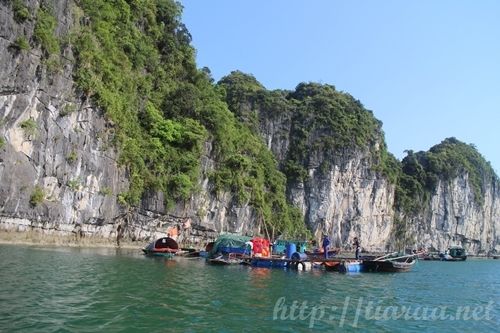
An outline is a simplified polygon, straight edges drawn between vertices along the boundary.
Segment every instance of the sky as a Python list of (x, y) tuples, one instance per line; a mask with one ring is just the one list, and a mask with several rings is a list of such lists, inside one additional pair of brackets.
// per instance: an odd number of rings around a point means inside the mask
[(499, 174), (500, 168), (500, 79), (500, 0), (373, 0), (369, 1), (349, 0), (180, 0), (184, 8), (182, 20), (192, 35), (192, 44), (197, 51), (197, 67), (209, 67), (216, 81), (236, 69), (251, 74), (268, 89), (293, 89), (301, 82), (317, 82), (330, 84), (354, 96), (382, 122), (389, 151), (400, 159), (405, 156), (404, 150), (427, 150), (444, 139), (453, 136), (466, 143), (473, 143)]

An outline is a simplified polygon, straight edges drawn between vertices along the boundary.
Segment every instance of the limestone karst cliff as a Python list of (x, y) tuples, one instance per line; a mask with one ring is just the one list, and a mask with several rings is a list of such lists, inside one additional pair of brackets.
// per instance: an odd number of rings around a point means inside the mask
[(204, 73), (196, 69), (188, 34), (178, 19), (181, 9), (172, 1), (152, 2), (130, 13), (133, 3), (111, 6), (105, 1), (13, 1), (1, 3), (0, 106), (2, 140), (0, 154), (0, 224), (2, 229), (24, 231), (31, 230), (54, 235), (88, 238), (147, 240), (192, 220), (190, 230), (181, 230), (185, 242), (197, 242), (215, 237), (218, 232), (261, 233), (266, 224), (272, 224), (274, 219), (290, 223), (275, 229), (292, 231), (294, 223), (304, 230), (300, 218), (290, 219), (291, 210), (284, 198), (285, 178), (276, 168), (272, 155), (258, 138), (236, 122)]
[(488, 170), (469, 163), (472, 169), (461, 167), (462, 159), (454, 164), (454, 174), (425, 163), (430, 159), (418, 159), (423, 172), (411, 172), (408, 161), (399, 162), (386, 151), (381, 123), (352, 96), (335, 90), (334, 86), (309, 83), (299, 84), (294, 91), (267, 91), (254, 77), (238, 72), (232, 73), (214, 85), (207, 70), (197, 70), (188, 32), (179, 20), (180, 8), (172, 1), (157, 1), (138, 9), (134, 1), (113, 5), (103, 1), (0, 1), (0, 229), (14, 231), (39, 231), (43, 234), (80, 238), (125, 239), (142, 242), (179, 227), (181, 241), (200, 242), (215, 237), (219, 232), (260, 233), (270, 237), (281, 235), (306, 235), (306, 227), (315, 238), (328, 233), (337, 246), (348, 246), (354, 236), (359, 236), (366, 250), (384, 250), (404, 246), (441, 249), (452, 244), (462, 244), (475, 253), (499, 250), (500, 196), (497, 177), (483, 172), (478, 175), (473, 170)]
[[(402, 165), (386, 152), (380, 124), (370, 118), (371, 114), (349, 95), (335, 91), (335, 87), (309, 83), (299, 85), (294, 92), (269, 92), (252, 77), (240, 72), (233, 72), (219, 82), (227, 89), (227, 101), (232, 111), (259, 133), (280, 162), (280, 167), (288, 175), (287, 196), (304, 214), (305, 222), (319, 237), (321, 233), (329, 234), (337, 245), (346, 245), (356, 236), (363, 240), (365, 249), (380, 250), (408, 247), (442, 250), (453, 245), (462, 245), (474, 253), (494, 251), (498, 245), (499, 202), (498, 179), (491, 167), (473, 146), (451, 138), (431, 148), (429, 152), (409, 152)], [(361, 137), (359, 133), (369, 133), (369, 137)], [(345, 120), (350, 114), (353, 120)]]
[(268, 146), (280, 162), (280, 166), (287, 176), (287, 193), (289, 200), (299, 207), (305, 218), (305, 222), (318, 239), (323, 234), (328, 234), (337, 246), (346, 246), (356, 236), (361, 237), (365, 249), (384, 250), (390, 237), (393, 226), (394, 186), (389, 179), (390, 173), (396, 173), (399, 168), (395, 159), (387, 154), (380, 123), (360, 103), (347, 94), (336, 91), (333, 86), (314, 84), (300, 84), (293, 92), (268, 92), (251, 76), (238, 72), (234, 72), (221, 80), (220, 84), (227, 90), (227, 101), (232, 111), (261, 134)]
[(405, 239), (409, 243), (419, 244), (423, 248), (443, 249), (453, 245), (462, 245), (472, 253), (498, 251), (499, 209), (499, 183), (498, 176), (473, 145), (468, 145), (454, 138), (448, 138), (424, 152), (409, 152), (402, 162), (402, 172), (399, 182), (396, 205), (400, 213), (400, 218), (396, 220), (396, 233), (401, 232), (399, 239)]

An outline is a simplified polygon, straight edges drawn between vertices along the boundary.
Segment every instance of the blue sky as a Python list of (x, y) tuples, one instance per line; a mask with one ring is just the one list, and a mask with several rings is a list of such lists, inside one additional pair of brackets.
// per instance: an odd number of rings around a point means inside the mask
[(381, 0), (371, 1), (349, 0), (340, 1), (326, 0), (240, 0), (181, 0), (184, 7), (183, 20), (193, 37), (193, 45), (197, 50), (198, 67), (208, 66), (216, 80), (236, 69), (253, 74), (267, 89), (294, 89), (298, 83), (311, 81), (332, 84), (356, 97), (382, 121), (389, 150), (399, 158), (403, 158), (405, 149), (427, 150), (447, 137), (453, 136), (467, 143), (473, 143), (499, 173), (500, 169), (500, 65), (500, 0), (410, 0), (402, 1)]

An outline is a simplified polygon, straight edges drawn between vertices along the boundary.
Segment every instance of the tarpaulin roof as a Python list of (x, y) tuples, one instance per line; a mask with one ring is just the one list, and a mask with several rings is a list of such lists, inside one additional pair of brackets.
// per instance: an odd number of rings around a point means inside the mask
[(253, 238), (247, 236), (243, 236), (234, 234), (222, 234), (217, 238), (211, 251), (210, 250), (210, 255), (220, 252), (222, 248), (245, 248), (247, 244), (244, 244)]

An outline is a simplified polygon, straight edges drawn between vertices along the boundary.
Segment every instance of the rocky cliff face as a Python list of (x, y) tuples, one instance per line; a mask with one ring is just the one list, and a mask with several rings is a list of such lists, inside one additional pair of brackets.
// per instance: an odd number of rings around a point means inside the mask
[[(300, 114), (301, 103), (314, 103), (315, 93), (298, 101), (290, 102), (290, 96), (301, 95), (305, 89), (307, 95), (318, 87), (298, 87), (299, 92), (268, 92), (262, 86), (255, 92), (244, 88), (260, 86), (253, 77), (236, 72), (221, 80), (228, 90), (228, 102), (240, 119), (256, 129), (280, 163), (282, 170), (286, 171), (288, 162), (295, 157), (296, 146), (304, 143), (297, 140), (297, 135), (304, 136), (306, 153), (301, 155), (299, 161), (308, 175), (298, 179), (289, 176), (287, 191), (289, 200), (302, 211), (306, 223), (318, 240), (323, 233), (329, 235), (336, 246), (349, 248), (354, 237), (361, 238), (363, 249), (373, 251), (393, 250), (407, 247), (443, 250), (452, 245), (461, 245), (472, 253), (498, 251), (498, 224), (500, 220), (498, 204), (500, 198), (496, 181), (485, 176), (484, 201), (479, 204), (467, 173), (460, 166), (459, 177), (446, 181), (443, 174), (437, 174), (438, 183), (429, 195), (430, 199), (423, 203), (416, 214), (395, 209), (395, 189), (397, 184), (391, 183), (383, 173), (376, 171), (374, 166), (380, 163), (378, 153), (384, 140), (380, 135), (364, 147), (332, 148), (336, 140), (322, 140), (325, 134), (335, 138), (336, 127), (329, 127), (310, 119)], [(395, 221), (405, 224), (406, 235), (396, 235), (399, 227)], [(323, 118), (325, 113), (309, 110), (309, 113)], [(334, 100), (336, 95), (329, 92), (325, 98)], [(456, 143), (462, 148), (472, 149), (463, 143)], [(376, 127), (375, 132), (380, 132), (380, 128)], [(346, 113), (353, 112), (351, 107)], [(412, 198), (415, 202), (421, 199)]]
[[(218, 164), (212, 141), (205, 142), (198, 191), (187, 200), (167, 206), (162, 192), (147, 193), (138, 208), (119, 205), (118, 195), (128, 188), (128, 171), (118, 163), (119, 155), (113, 144), (113, 127), (93, 101), (78, 90), (73, 79), (74, 59), (70, 45), (63, 48), (55, 66), (33, 38), (35, 19), (17, 23), (11, 2), (2, 1), (0, 7), (0, 229), (12, 231), (38, 231), (44, 235), (89, 239), (146, 241), (169, 232), (179, 233), (180, 240), (186, 243), (199, 243), (215, 237), (220, 232), (263, 233), (257, 213), (248, 202), (241, 203), (229, 192), (215, 192), (208, 176)], [(318, 125), (310, 114), (286, 99), (289, 91), (243, 97), (238, 109), (231, 110), (258, 133), (278, 160), (281, 169), (286, 171), (290, 161), (296, 163), (303, 174), (298, 177), (288, 175), (287, 197), (304, 215), (306, 223), (317, 239), (324, 233), (331, 236), (334, 245), (349, 248), (354, 236), (360, 237), (364, 249), (380, 251), (395, 247), (393, 237), (395, 213), (395, 186), (375, 167), (380, 161), (379, 153), (383, 143), (379, 125), (374, 124), (374, 137), (366, 139), (363, 132), (355, 136), (369, 142), (363, 146), (338, 144), (340, 139), (354, 140), (352, 135), (338, 136), (343, 129)], [(477, 205), (468, 175), (464, 173), (451, 181), (440, 180), (427, 205), (416, 215), (401, 215), (415, 241), (411, 246), (442, 249), (450, 245), (462, 244), (472, 253), (500, 250), (500, 192), (495, 182), (486, 184), (483, 204)], [(65, 36), (75, 24), (72, 14), (74, 3), (70, 1), (57, 1), (52, 8), (58, 22), (56, 33), (59, 37)], [(334, 101), (349, 112), (332, 117), (326, 112), (317, 114), (331, 123), (359, 109), (358, 103), (341, 94)], [(321, 109), (329, 100), (319, 99), (315, 105), (304, 96), (306, 106)], [(40, 1), (26, 1), (32, 18), (40, 5)], [(363, 108), (349, 126), (368, 115)], [(19, 39), (23, 35), (30, 47), (19, 47)]]
[[(101, 113), (76, 91), (72, 78), (72, 54), (70, 48), (65, 49), (60, 59), (60, 68), (49, 71), (40, 48), (34, 46), (33, 37), (34, 21), (18, 24), (10, 7), (2, 3), (0, 15), (0, 71), (2, 79), (0, 89), (0, 110), (1, 124), (0, 133), (4, 143), (0, 151), (0, 215), (1, 228), (21, 230), (38, 229), (48, 233), (55, 233), (80, 235), (91, 234), (107, 237), (115, 230), (114, 219), (122, 213), (116, 202), (116, 197), (107, 193), (117, 193), (127, 185), (123, 172), (116, 163), (116, 154), (109, 145), (107, 124)], [(69, 2), (58, 2), (59, 6), (55, 8), (59, 20), (58, 31), (61, 35), (67, 33), (72, 25)], [(19, 50), (12, 46), (23, 35), (30, 43), (28, 50)], [(38, 191), (43, 192), (43, 199), (36, 203), (33, 196)], [(36, 10), (38, 2), (31, 2), (30, 10)]]
[(325, 170), (320, 169), (321, 162), (312, 164), (308, 170), (310, 178), (304, 183), (298, 183), (290, 186), (289, 192), (291, 200), (302, 208), (308, 224), (315, 233), (317, 238), (321, 237), (321, 232), (330, 235), (335, 246), (349, 248), (355, 236), (363, 240), (363, 249), (374, 251), (381, 251), (386, 249), (388, 239), (392, 228), (394, 192), (393, 187), (387, 180), (371, 170), (372, 165), (371, 159), (361, 152), (355, 151), (350, 154), (339, 156), (331, 163), (331, 167)]
[(484, 203), (480, 205), (475, 200), (471, 184), (468, 178), (468, 174), (464, 173), (450, 182), (440, 180), (435, 191), (423, 213), (418, 216), (409, 218), (409, 233), (415, 235), (415, 243), (419, 246), (436, 250), (442, 250), (455, 245), (462, 246), (472, 253), (481, 253), (498, 252), (500, 248), (500, 240), (498, 231), (500, 226), (500, 193), (495, 183), (486, 185)]
[[(287, 190), (288, 198), (295, 206), (299, 207), (305, 218), (306, 223), (316, 239), (321, 239), (323, 234), (329, 235), (334, 246), (346, 248), (350, 248), (354, 237), (362, 239), (364, 249), (372, 251), (384, 251), (387, 247), (393, 225), (394, 186), (379, 172), (374, 171), (375, 160), (374, 153), (366, 149), (353, 148), (333, 150), (323, 146), (319, 148), (314, 145), (320, 135), (321, 130), (311, 132), (307, 145), (309, 149), (304, 161), (307, 177), (303, 180), (289, 180)], [(259, 121), (259, 131), (267, 145), (283, 166), (288, 156), (295, 124), (297, 111), (292, 107), (281, 104), (282, 110), (261, 108), (257, 105), (240, 105), (239, 113), (248, 114), (254, 111)], [(379, 149), (379, 143), (374, 143), (374, 150)]]
[[(113, 128), (94, 104), (77, 90), (72, 76), (74, 59), (70, 47), (65, 47), (60, 58), (60, 67), (50, 69), (45, 56), (33, 38), (35, 23), (33, 19), (21, 24), (15, 21), (13, 9), (8, 3), (0, 2), (0, 136), (2, 140), (0, 151), (0, 229), (19, 231), (39, 231), (46, 235), (94, 238), (114, 241), (117, 237), (131, 240), (144, 241), (165, 234), (168, 228), (180, 225), (189, 217), (193, 222), (192, 227), (182, 235), (185, 242), (196, 242), (202, 239), (215, 237), (216, 231), (253, 232), (253, 210), (247, 205), (237, 206), (229, 193), (213, 196), (207, 179), (200, 180), (201, 192), (188, 203), (180, 203), (167, 214), (161, 192), (146, 196), (140, 208), (125, 209), (117, 203), (117, 195), (128, 188), (127, 173), (117, 162), (118, 156), (112, 145)], [(68, 33), (72, 27), (72, 1), (56, 1), (53, 10), (58, 23), (57, 33), (59, 37)], [(207, 143), (203, 166), (205, 174), (214, 164), (211, 154), (211, 144)], [(23, 35), (30, 44), (28, 50), (21, 50), (13, 45)], [(30, 1), (27, 8), (33, 17), (40, 4), (38, 1)], [(37, 191), (43, 194), (36, 200)]]

